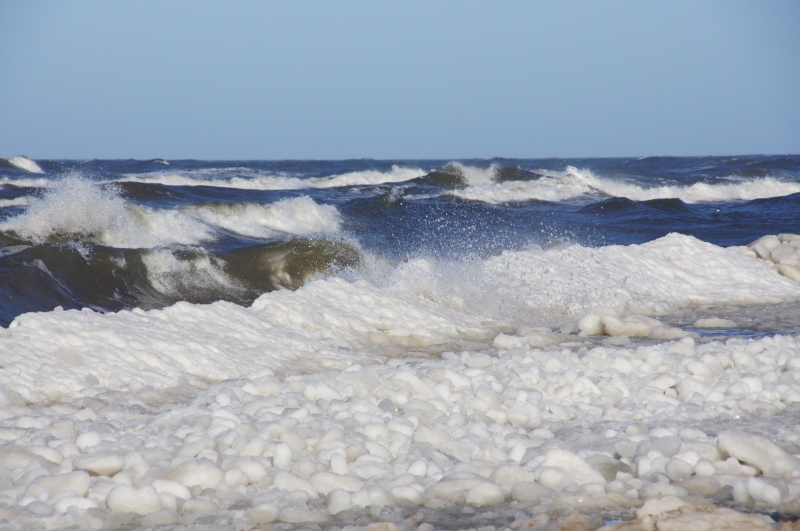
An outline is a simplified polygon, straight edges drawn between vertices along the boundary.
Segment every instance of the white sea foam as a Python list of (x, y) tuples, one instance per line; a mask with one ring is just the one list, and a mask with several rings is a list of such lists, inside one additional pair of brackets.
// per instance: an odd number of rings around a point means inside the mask
[(374, 185), (386, 183), (407, 181), (425, 175), (422, 170), (394, 165), (390, 171), (367, 170), (351, 172), (327, 177), (299, 178), (290, 174), (269, 172), (247, 168), (219, 168), (200, 170), (190, 170), (179, 172), (169, 171), (128, 175), (119, 181), (159, 184), (174, 186), (209, 186), (250, 190), (287, 190), (311, 188), (329, 188), (341, 186)]
[(214, 231), (205, 224), (183, 213), (175, 211), (151, 209), (127, 203), (123, 198), (112, 190), (102, 188), (98, 183), (76, 177), (69, 177), (52, 183), (40, 198), (30, 198), (30, 204), (24, 213), (1, 222), (0, 229), (13, 232), (34, 242), (46, 241), (53, 238), (70, 238), (78, 236), (103, 244), (123, 248), (143, 248), (174, 244), (194, 244), (214, 239)]
[(304, 197), (282, 200), (268, 205), (248, 204), (219, 204), (211, 206), (201, 206), (191, 207), (188, 211), (198, 218), (209, 224), (243, 235), (253, 237), (272, 237), (284, 234), (303, 236), (318, 234), (334, 234), (340, 230), (341, 216), (334, 206), (317, 204), (312, 198)]
[(667, 186), (647, 187), (608, 177), (601, 177), (586, 169), (579, 169), (571, 166), (562, 172), (540, 170), (541, 178), (529, 180), (497, 182), (488, 178), (487, 170), (472, 169), (468, 171), (461, 170), (467, 178), (468, 187), (450, 193), (465, 199), (497, 204), (519, 201), (539, 200), (544, 201), (561, 201), (599, 195), (614, 197), (622, 197), (637, 201), (660, 199), (679, 199), (687, 203), (736, 201), (785, 196), (800, 192), (800, 183), (783, 181), (772, 177), (714, 184), (698, 183), (688, 186), (671, 185)]
[[(443, 277), (431, 265), (415, 259), (400, 266), (394, 283), (334, 278), (312, 281), (296, 291), (271, 291), (247, 308), (224, 302), (102, 314), (86, 310), (24, 314), (0, 333), (0, 514), (18, 526), (98, 528), (176, 526), (342, 525), (364, 515), (400, 526), (421, 524), (426, 513), (409, 516), (395, 507), (445, 510), (454, 518), (465, 506), (492, 511), (528, 527), (536, 525), (535, 514), (556, 514), (563, 506), (588, 513), (631, 510), (648, 525), (688, 515), (707, 523), (709, 515), (753, 529), (755, 516), (707, 506), (724, 497), (766, 513), (786, 512), (800, 502), (800, 465), (795, 428), (800, 409), (800, 336), (775, 335), (754, 339), (700, 340), (690, 337), (634, 343), (618, 337), (600, 340), (541, 326), (509, 326), (511, 320), (478, 312), (464, 292), (444, 290)], [(685, 236), (672, 235), (644, 245), (590, 249), (580, 247), (507, 253), (463, 271), (478, 274), (471, 280), (519, 289), (523, 305), (544, 305), (570, 315), (581, 308), (610, 304), (629, 310), (709, 303), (797, 300), (800, 288), (750, 248), (721, 249)], [(774, 250), (795, 239), (785, 236), (757, 242)], [(629, 326), (646, 321), (617, 313)]]

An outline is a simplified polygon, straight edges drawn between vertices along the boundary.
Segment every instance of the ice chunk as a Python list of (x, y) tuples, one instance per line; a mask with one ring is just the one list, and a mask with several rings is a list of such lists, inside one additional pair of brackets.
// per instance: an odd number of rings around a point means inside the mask
[(497, 505), (504, 502), (505, 498), (500, 487), (490, 482), (481, 482), (469, 489), (466, 495), (465, 500), (466, 504), (479, 507)]
[(140, 489), (132, 487), (120, 485), (109, 492), (107, 502), (109, 509), (115, 512), (130, 512), (142, 515), (153, 513), (162, 509), (161, 499), (157, 491), (151, 486), (145, 487)]
[(170, 474), (170, 479), (177, 481), (188, 487), (198, 485), (202, 488), (215, 488), (218, 483), (224, 480), (224, 472), (212, 462), (207, 459), (202, 459), (197, 461), (189, 461), (182, 464)]
[(540, 466), (535, 472), (537, 480), (543, 486), (557, 490), (562, 490), (571, 485), (584, 485), (592, 483), (605, 484), (606, 481), (602, 474), (593, 468), (582, 458), (568, 450), (560, 449), (553, 449), (548, 452)]
[(83, 470), (94, 476), (112, 476), (121, 470), (124, 463), (123, 458), (114, 454), (93, 454), (79, 457), (73, 462), (73, 467), (78, 470)]
[(342, 489), (338, 489), (330, 492), (325, 499), (325, 506), (329, 513), (329, 514), (334, 515), (338, 514), (344, 511), (352, 509), (353, 505), (351, 493)]
[(730, 430), (719, 433), (718, 438), (718, 446), (720, 450), (745, 463), (753, 465), (760, 469), (765, 477), (782, 478), (785, 474), (800, 473), (800, 460), (787, 452), (768, 439), (763, 437), (736, 430)]
[(51, 475), (40, 476), (35, 483), (48, 491), (51, 497), (62, 492), (72, 491), (79, 496), (84, 496), (89, 492), (90, 480), (89, 474), (84, 471), (73, 472)]

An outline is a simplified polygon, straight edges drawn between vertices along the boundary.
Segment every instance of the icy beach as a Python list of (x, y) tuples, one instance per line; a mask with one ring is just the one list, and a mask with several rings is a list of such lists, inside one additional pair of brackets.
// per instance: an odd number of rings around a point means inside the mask
[[(504, 286), (523, 286), (529, 275), (544, 275), (550, 266), (561, 263), (560, 278), (579, 278), (582, 266), (606, 264), (603, 306), (587, 307), (587, 285), (551, 283), (544, 299), (533, 284), (520, 300), (542, 306), (559, 290), (559, 303), (575, 315), (555, 327), (478, 318), (444, 276), (432, 275), (425, 260), (409, 260), (390, 285), (378, 286), (364, 280), (318, 279), (297, 290), (268, 292), (247, 308), (224, 302), (105, 314), (74, 310), (22, 315), (0, 334), (3, 367), (0, 376), (0, 521), (3, 529), (75, 528), (88, 529), (171, 526), (175, 528), (344, 527), (386, 522), (397, 528), (498, 526), (543, 529), (555, 523), (583, 522), (587, 527), (688, 519), (698, 527), (756, 529), (774, 523), (769, 515), (797, 516), (800, 506), (800, 436), (797, 431), (800, 396), (800, 336), (723, 337), (698, 332), (738, 326), (710, 312), (689, 326), (676, 326), (653, 316), (657, 310), (799, 300), (800, 285), (786, 276), (799, 262), (797, 237), (764, 237), (749, 247), (721, 249), (686, 236), (672, 235), (640, 246), (594, 249), (572, 246), (556, 251), (507, 252), (487, 262), (475, 278), (485, 287), (502, 267)], [(625, 258), (644, 266), (639, 274), (624, 265)], [(628, 273), (615, 279), (618, 267)]]
[(800, 163), (796, 157), (734, 157), (730, 158), (473, 161), (46, 161), (8, 160), (0, 180), (0, 529), (364, 529), (376, 526), (391, 529), (768, 529), (800, 517), (800, 231)]

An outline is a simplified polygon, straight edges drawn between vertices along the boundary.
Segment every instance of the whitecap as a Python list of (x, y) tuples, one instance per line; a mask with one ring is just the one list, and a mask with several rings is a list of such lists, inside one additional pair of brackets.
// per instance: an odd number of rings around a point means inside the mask
[(57, 240), (85, 239), (96, 243), (123, 248), (139, 248), (173, 244), (194, 244), (214, 239), (215, 233), (207, 225), (185, 214), (176, 211), (152, 209), (128, 203), (114, 190), (78, 176), (71, 176), (51, 183), (41, 197), (31, 198), (28, 208), (22, 213), (0, 223), (0, 230), (12, 231), (21, 237), (34, 242)]
[(303, 236), (318, 234), (335, 234), (341, 229), (341, 217), (335, 206), (319, 204), (307, 196), (297, 198), (285, 199), (271, 204), (263, 205), (249, 203), (243, 204), (222, 204), (195, 206), (188, 209), (194, 216), (208, 224), (245, 236), (267, 238), (288, 234)]

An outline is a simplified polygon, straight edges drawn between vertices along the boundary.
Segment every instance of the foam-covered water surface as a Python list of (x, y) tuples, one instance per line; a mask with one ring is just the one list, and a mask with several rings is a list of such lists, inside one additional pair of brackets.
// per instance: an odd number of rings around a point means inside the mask
[(800, 161), (796, 156), (679, 159), (388, 161), (9, 161), (0, 171), (0, 527), (39, 529), (364, 528), (380, 523), (389, 528), (688, 528), (760, 529), (799, 517), (800, 505), (800, 287), (800, 219), (797, 214)]

